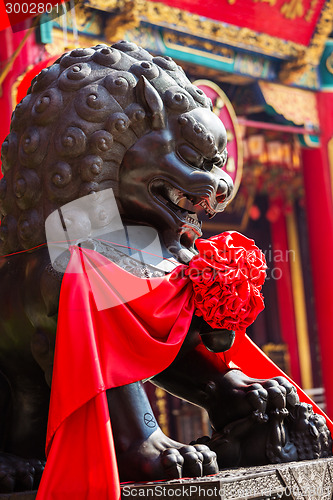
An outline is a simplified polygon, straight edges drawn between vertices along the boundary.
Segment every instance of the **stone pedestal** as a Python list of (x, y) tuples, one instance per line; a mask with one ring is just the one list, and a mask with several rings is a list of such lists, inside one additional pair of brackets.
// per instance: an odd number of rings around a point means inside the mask
[[(269, 500), (331, 500), (333, 491), (333, 458), (313, 461), (295, 462), (287, 464), (272, 465), (221, 471), (219, 474), (202, 478), (165, 481), (146, 483), (126, 484), (122, 486), (122, 500), (144, 499), (157, 500), (175, 498), (194, 500)], [(34, 500), (37, 492), (27, 492), (4, 495), (0, 495), (0, 500)]]
[(193, 500), (202, 500), (206, 499), (215, 500), (264, 500), (268, 499), (297, 500), (331, 500), (333, 489), (333, 458), (313, 461), (296, 462), (285, 464), (263, 466), (222, 471), (217, 475), (201, 478), (139, 484), (131, 484), (122, 486), (122, 500), (128, 500), (148, 498), (152, 500), (179, 498)]
[(3, 500), (35, 500), (37, 492), (35, 491), (31, 491), (29, 492), (16, 493), (6, 494), (0, 494), (0, 499)]

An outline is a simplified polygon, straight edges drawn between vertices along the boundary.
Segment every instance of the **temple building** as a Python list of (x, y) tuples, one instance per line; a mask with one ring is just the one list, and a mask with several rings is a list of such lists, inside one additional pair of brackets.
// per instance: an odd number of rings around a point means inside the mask
[[(0, 101), (2, 112), (0, 138), (2, 143), (8, 132), (11, 113), (16, 104), (23, 98), (33, 77), (67, 50), (125, 39), (136, 43), (153, 53), (171, 57), (181, 65), (191, 80), (212, 99), (214, 110), (227, 128), (229, 157), (225, 168), (234, 180), (236, 195), (226, 211), (212, 219), (204, 218), (204, 237), (228, 230), (236, 230), (255, 240), (265, 254), (268, 266), (266, 283), (263, 289), (266, 308), (246, 333), (333, 418), (333, 338), (331, 313), (333, 309), (333, 125), (333, 0), (162, 0), (73, 0), (65, 4), (57, 4), (51, 12), (0, 31), (1, 88)], [(191, 421), (191, 434), (209, 433), (207, 421), (201, 410), (171, 397), (161, 389), (151, 386), (147, 389), (162, 430), (184, 442), (189, 441), (188, 425)]]

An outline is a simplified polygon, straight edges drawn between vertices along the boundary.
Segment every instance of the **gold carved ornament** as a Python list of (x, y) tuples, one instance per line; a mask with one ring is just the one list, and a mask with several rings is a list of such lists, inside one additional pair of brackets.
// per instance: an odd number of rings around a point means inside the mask
[[(79, 4), (75, 4), (75, 18), (79, 36), (75, 37), (71, 29), (73, 25), (73, 17), (67, 12), (58, 19), (63, 21), (66, 15), (66, 19), (65, 21), (69, 29), (66, 34), (66, 37), (63, 36), (63, 29), (59, 26), (55, 26), (52, 32), (52, 43), (46, 44), (45, 49), (50, 56), (58, 55), (66, 51), (81, 47), (87, 47), (101, 43), (104, 41), (101, 34), (102, 18), (101, 14), (92, 13), (85, 5)], [(84, 34), (81, 30), (88, 27), (89, 25), (89, 34)]]
[(180, 51), (198, 55), (202, 57), (207, 57), (207, 51), (209, 54), (209, 59), (213, 59), (221, 62), (228, 63), (233, 62), (235, 54), (233, 50), (216, 44), (206, 40), (199, 40), (190, 35), (177, 33), (167, 30), (163, 32), (163, 40), (166, 47)]
[(319, 1), (320, 0), (311, 0), (310, 6), (307, 12), (306, 11), (305, 20), (308, 22), (312, 22), (313, 17), (315, 13), (316, 8)]
[(169, 435), (170, 431), (169, 426), (169, 422), (167, 410), (167, 406), (166, 393), (163, 389), (159, 388), (156, 388), (155, 391), (156, 401), (156, 405), (158, 409), (158, 414), (157, 418), (159, 425), (164, 433), (164, 434)]
[[(138, 0), (137, 8), (136, 12), (141, 21), (145, 21), (156, 26), (166, 27), (184, 33), (195, 35), (214, 42), (218, 42), (236, 47), (247, 48), (251, 47), (256, 51), (264, 54), (275, 55), (282, 58), (295, 57), (306, 48), (304, 45), (286, 41), (263, 33), (259, 33), (247, 28), (239, 28), (232, 25), (228, 25), (193, 14), (177, 8), (171, 7), (159, 2)], [(89, 5), (103, 10), (103, 4), (106, 5), (106, 0), (90, 0)]]
[[(280, 9), (281, 15), (288, 19), (293, 20), (299, 17), (303, 17), (305, 12), (303, 0), (289, 0), (284, 2)], [(277, 1), (278, 0), (252, 0), (256, 3), (260, 2), (263, 3), (267, 3), (271, 6), (275, 6)], [(314, 4), (318, 4), (318, 0), (312, 0), (309, 11), (311, 8), (313, 13), (314, 10)], [(227, 0), (229, 4), (233, 5), (238, 0)], [(310, 19), (305, 19), (308, 21)]]
[[(303, 0), (290, 0), (283, 3), (280, 9), (280, 13), (287, 19), (296, 19), (296, 17), (303, 17), (304, 13), (304, 9)], [(268, 3), (272, 7), (275, 5), (277, 0), (252, 0), (256, 3), (260, 2), (263, 3)], [(236, 0), (227, 0), (230, 5), (236, 4)]]
[(303, 0), (290, 0), (289, 2), (285, 2), (281, 7), (280, 11), (283, 16), (287, 19), (291, 19), (292, 20), (298, 17), (303, 17), (304, 13), (304, 9)]
[(105, 36), (106, 40), (112, 43), (124, 38), (126, 32), (139, 26), (140, 22), (140, 16), (139, 14), (143, 7), (144, 1), (142, 0), (126, 0), (114, 1), (110, 2), (116, 5), (116, 13), (108, 18), (105, 29)]
[(315, 32), (310, 43), (309, 47), (300, 52), (298, 58), (295, 58), (291, 61), (283, 64), (279, 77), (281, 81), (287, 84), (292, 83), (298, 78), (307, 70), (318, 65), (319, 63), (325, 47), (326, 41), (333, 29), (333, 0), (327, 0), (321, 12), (320, 18), (317, 24)]
[(333, 52), (327, 57), (326, 62), (326, 67), (329, 73), (333, 74)]
[[(282, 82), (291, 83), (304, 73), (309, 67), (318, 65), (323, 51), (326, 40), (333, 28), (333, 0), (327, 0), (323, 8), (313, 37), (309, 46), (288, 41), (249, 29), (221, 23), (159, 2), (142, 0), (94, 0), (88, 0), (87, 6), (113, 14), (107, 22), (106, 33), (106, 38), (112, 41), (119, 38), (129, 29), (139, 25), (141, 21), (145, 21), (153, 25), (173, 29), (183, 34), (195, 35), (211, 42), (217, 42), (235, 47), (250, 49), (263, 54), (274, 55), (283, 59), (293, 59), (283, 65), (279, 77)], [(304, 0), (289, 0), (280, 7), (286, 6), (284, 12), (291, 18), (301, 12), (300, 3)], [(309, 22), (319, 0), (311, 0), (311, 4), (305, 15), (305, 20)], [(267, 1), (272, 5), (274, 0), (252, 0), (256, 1)], [(238, 0), (228, 0), (235, 3)]]
[(290, 356), (287, 344), (282, 343), (280, 344), (269, 343), (260, 347), (268, 357), (284, 371), (287, 375), (291, 376), (290, 361)]
[[(285, 59), (292, 58), (290, 62), (284, 64), (279, 76), (282, 82), (295, 81), (310, 65), (314, 66), (318, 65), (325, 45), (326, 40), (333, 28), (333, 0), (326, 0), (317, 25), (315, 33), (308, 47), (305, 45), (283, 40), (263, 33), (259, 33), (247, 28), (241, 28), (208, 19), (158, 2), (146, 1), (138, 8), (138, 14), (141, 19), (157, 26), (173, 28), (184, 33), (195, 34), (200, 37), (236, 47), (251, 48), (263, 54), (274, 55)], [(285, 13), (292, 17), (295, 13), (300, 13), (300, 7), (290, 0), (285, 3), (286, 7)], [(310, 16), (313, 16), (318, 0), (312, 0), (309, 9), (305, 14), (305, 19), (310, 22)], [(106, 0), (93, 0), (100, 2)]]
[(145, 9), (146, 0), (88, 0), (86, 4), (88, 7), (111, 13), (106, 22), (104, 34), (106, 40), (112, 43), (120, 39), (124, 38), (126, 32), (139, 26), (140, 22), (140, 15)]
[(283, 115), (287, 120), (291, 121), (295, 124), (301, 126), (306, 126), (310, 124), (319, 130), (319, 120), (316, 96), (314, 92), (307, 90), (289, 87), (282, 85), (269, 82), (259, 82), (260, 89), (267, 104), (271, 106), (275, 110), (277, 114)]
[(64, 42), (62, 30), (58, 29), (54, 29), (52, 33), (53, 37), (52, 43), (45, 45), (45, 49), (50, 56), (61, 54), (65, 51), (71, 50), (78, 47), (89, 47), (103, 42), (102, 38), (93, 38), (85, 35), (81, 33), (79, 35), (79, 44), (76, 43), (73, 33), (68, 32), (67, 46)]

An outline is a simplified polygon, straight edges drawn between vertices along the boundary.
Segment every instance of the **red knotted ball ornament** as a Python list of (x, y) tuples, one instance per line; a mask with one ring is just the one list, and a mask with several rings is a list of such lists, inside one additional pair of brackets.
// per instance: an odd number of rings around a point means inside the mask
[(261, 289), (266, 276), (266, 263), (265, 256), (252, 240), (235, 231), (229, 231), (207, 239), (198, 239), (196, 245), (199, 252), (190, 262), (186, 273), (191, 280), (193, 284), (196, 315), (201, 316), (213, 329), (243, 330), (253, 323), (257, 316), (264, 308), (264, 304)]

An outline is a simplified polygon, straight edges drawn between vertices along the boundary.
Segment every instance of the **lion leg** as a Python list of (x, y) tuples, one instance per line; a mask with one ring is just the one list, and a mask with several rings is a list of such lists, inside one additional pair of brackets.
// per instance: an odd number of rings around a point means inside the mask
[[(242, 448), (238, 465), (255, 465), (259, 463), (284, 462), (297, 459), (296, 447), (297, 443), (289, 439), (290, 434), (284, 430), (291, 426), (291, 418), (299, 404), (299, 400), (295, 387), (283, 377), (276, 377), (268, 380), (250, 378), (237, 369), (229, 369), (218, 354), (207, 350), (200, 340), (200, 327), (193, 322), (186, 341), (175, 361), (164, 371), (153, 378), (152, 382), (174, 395), (191, 402), (207, 410), (213, 429), (214, 448), (216, 452), (219, 441), (225, 447), (227, 442), (237, 441), (239, 437), (231, 435), (237, 427), (230, 425), (248, 418), (254, 423), (251, 429), (242, 439)], [(258, 450), (252, 463), (253, 449)], [(221, 465), (226, 466), (224, 459), (218, 461)], [(221, 458), (223, 450), (217, 455)], [(204, 442), (209, 445), (209, 441)]]
[(223, 362), (223, 358), (216, 353), (207, 349), (200, 339), (200, 332), (203, 324), (194, 317), (186, 339), (178, 355), (172, 364), (165, 370), (153, 378), (152, 382), (173, 394), (206, 409), (209, 414), (214, 431), (219, 431), (232, 422), (246, 417), (253, 412), (264, 415), (268, 412), (293, 406), (299, 402), (295, 387), (282, 377), (266, 380), (249, 378), (238, 369), (231, 369)]
[(45, 393), (40, 386), (36, 386), (29, 388), (21, 386), (21, 387), (12, 389), (12, 395), (10, 415), (10, 421), (7, 427), (7, 434), (4, 446), (6, 452), (24, 457), (32, 457), (45, 458), (45, 445), (47, 422), (49, 399), (49, 389), (46, 387)]
[(196, 477), (216, 473), (218, 469), (215, 454), (205, 445), (186, 446), (171, 439), (163, 434), (155, 419), (149, 402), (141, 383), (139, 382), (106, 391), (110, 414), (117, 458), (120, 480), (124, 481), (170, 479), (185, 477)]
[[(8, 493), (16, 491), (23, 491), (37, 489), (44, 467), (44, 452), (49, 389), (40, 392), (40, 386), (36, 381), (32, 382), (26, 378), (21, 380), (20, 389), (16, 391), (14, 382), (9, 385), (5, 377), (0, 376), (0, 436), (1, 441), (0, 462), (0, 493)], [(45, 400), (42, 399), (45, 394)]]

